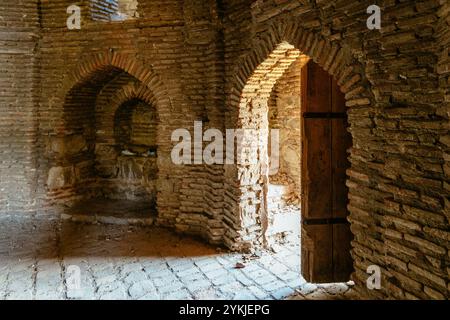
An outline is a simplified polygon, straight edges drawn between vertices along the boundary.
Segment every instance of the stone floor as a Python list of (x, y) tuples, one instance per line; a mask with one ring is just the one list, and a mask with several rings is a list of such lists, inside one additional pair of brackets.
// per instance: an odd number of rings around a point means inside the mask
[[(156, 227), (90, 224), (84, 224), (48, 216), (33, 217), (21, 215), (10, 215), (0, 217), (0, 299), (165, 299), (234, 299), (238, 300), (269, 299), (352, 299), (352, 291), (348, 284), (315, 285), (306, 283), (299, 275), (299, 248), (284, 246), (276, 253), (263, 251), (255, 256), (245, 256), (211, 247), (196, 239), (175, 234), (170, 231)], [(81, 282), (77, 288), (76, 270), (81, 270)]]

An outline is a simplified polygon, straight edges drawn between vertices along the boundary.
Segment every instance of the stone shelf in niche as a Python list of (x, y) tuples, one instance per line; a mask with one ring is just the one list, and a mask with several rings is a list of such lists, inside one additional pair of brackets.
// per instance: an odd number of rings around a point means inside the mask
[(120, 200), (101, 198), (95, 198), (91, 199), (83, 200), (73, 206), (74, 207), (67, 208), (63, 214), (61, 214), (62, 219), (82, 223), (122, 225), (137, 225), (148, 226), (153, 225), (157, 216), (157, 211), (150, 201)]

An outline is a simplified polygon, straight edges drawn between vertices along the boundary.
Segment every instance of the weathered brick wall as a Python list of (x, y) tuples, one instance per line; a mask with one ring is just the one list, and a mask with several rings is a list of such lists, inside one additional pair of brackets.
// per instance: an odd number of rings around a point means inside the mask
[[(55, 0), (2, 1), (0, 5), (3, 17), (0, 21), (0, 92), (0, 211), (40, 209), (82, 198), (94, 191), (85, 187), (97, 183), (96, 160), (106, 161), (98, 148), (108, 144), (108, 137), (99, 134), (97, 125), (112, 130), (113, 124), (98, 122), (102, 108), (117, 108), (128, 99), (140, 99), (155, 108), (158, 118), (156, 142), (158, 150), (156, 187), (159, 222), (185, 232), (199, 234), (214, 243), (224, 243), (231, 248), (242, 249), (265, 243), (264, 232), (267, 228), (267, 173), (268, 101), (275, 84), (301, 54), (306, 54), (335, 77), (346, 96), (353, 143), (348, 174), (350, 220), (355, 238), (352, 243), (357, 289), (361, 294), (379, 298), (449, 298), (449, 161), (448, 124), (450, 100), (449, 3), (441, 0), (379, 1), (383, 19), (381, 31), (366, 29), (368, 1), (329, 1), (229, 0), (225, 1), (175, 0), (138, 1), (139, 18), (118, 22), (93, 21), (89, 1)], [(169, 159), (173, 144), (170, 140), (173, 130), (180, 128), (192, 129), (194, 121), (203, 121), (204, 128), (246, 128), (261, 129), (245, 147), (262, 155), (256, 164), (217, 166), (196, 165), (175, 167)], [(365, 288), (367, 266), (376, 264), (382, 268), (382, 290), (368, 292)], [(82, 29), (69, 31), (66, 26), (67, 6), (77, 3), (82, 9)], [(108, 101), (102, 101), (101, 94), (107, 94), (108, 86), (118, 93)]]
[[(159, 121), (157, 132), (158, 154), (157, 160), (158, 174), (157, 184), (159, 223), (174, 226), (181, 231), (200, 234), (212, 242), (220, 243), (223, 234), (222, 221), (222, 203), (223, 167), (175, 166), (169, 157), (173, 145), (170, 134), (177, 128), (187, 128), (192, 132), (194, 121), (205, 121), (205, 126), (223, 128), (223, 80), (223, 64), (220, 60), (222, 46), (218, 26), (218, 10), (213, 1), (207, 4), (203, 1), (143, 1), (138, 4), (139, 18), (120, 22), (94, 21), (89, 15), (88, 2), (82, 2), (82, 30), (68, 31), (65, 24), (65, 8), (72, 2), (60, 0), (42, 5), (43, 16), (42, 45), (42, 92), (43, 100), (40, 107), (40, 146), (43, 156), (39, 168), (40, 201), (43, 205), (77, 200), (82, 195), (91, 195), (92, 190), (86, 190), (85, 186), (97, 179), (94, 169), (95, 155), (92, 151), (96, 145), (101, 146), (103, 137), (96, 137), (94, 124), (95, 110), (101, 108), (101, 95), (114, 79), (125, 77), (142, 85), (155, 97), (151, 101), (157, 112)], [(46, 151), (50, 140), (75, 135), (87, 136), (90, 146), (84, 156), (78, 154), (60, 161)], [(55, 192), (49, 192), (47, 181), (52, 168), (61, 168), (70, 185), (63, 185)], [(124, 83), (118, 90), (127, 91), (128, 84)], [(131, 98), (139, 95), (139, 89), (127, 98)], [(101, 131), (106, 125), (100, 125)], [(112, 105), (114, 100), (106, 103)]]
[[(449, 238), (448, 176), (444, 171), (445, 158), (444, 147), (440, 139), (448, 133), (448, 113), (443, 113), (444, 91), (436, 88), (449, 86), (444, 80), (447, 68), (441, 68), (441, 76), (435, 71), (439, 56), (446, 62), (448, 57), (437, 44), (436, 33), (439, 7), (446, 2), (434, 1), (407, 1), (400, 3), (381, 1), (383, 25), (382, 31), (369, 31), (366, 25), (368, 1), (323, 1), (314, 3), (307, 1), (261, 1), (228, 1), (225, 21), (226, 65), (227, 82), (226, 89), (229, 122), (238, 117), (242, 127), (256, 126), (247, 116), (256, 110), (254, 99), (248, 99), (246, 82), (255, 84), (250, 89), (264, 93), (280, 76), (279, 72), (273, 72), (277, 64), (270, 55), (280, 42), (286, 41), (310, 57), (335, 77), (346, 96), (353, 143), (348, 181), (352, 230), (355, 236), (352, 253), (356, 271), (353, 277), (359, 292), (373, 297), (420, 298), (448, 297), (449, 273)], [(264, 173), (256, 168), (241, 167), (230, 173), (229, 193), (234, 193), (243, 205), (230, 228), (240, 225), (240, 229), (227, 233), (228, 241), (245, 246), (260, 239), (258, 235), (263, 228), (255, 228), (249, 221), (264, 221), (264, 205), (254, 201), (261, 198), (258, 185), (239, 178), (250, 176), (253, 182), (260, 180)], [(365, 283), (368, 276), (365, 271), (369, 265), (379, 265), (382, 270), (382, 290), (367, 292)], [(241, 193), (231, 185), (232, 178), (241, 180)], [(261, 73), (266, 74), (265, 83), (256, 85), (253, 77), (263, 80)], [(278, 65), (288, 62), (279, 51)], [(233, 199), (227, 199), (230, 209), (238, 206)], [(441, 15), (448, 15), (446, 9), (441, 9)], [(440, 22), (442, 28), (444, 16)]]
[[(440, 91), (443, 97), (443, 101), (438, 108), (437, 113), (448, 119), (450, 115), (450, 2), (444, 0), (444, 3), (438, 12), (440, 18), (437, 27), (438, 44), (436, 48), (438, 56), (438, 61), (437, 72), (439, 76)], [(424, 230), (429, 238), (435, 239), (442, 247), (447, 248), (447, 260), (443, 263), (446, 265), (447, 277), (447, 299), (449, 298), (450, 286), (448, 279), (450, 278), (450, 264), (448, 260), (450, 254), (448, 250), (450, 238), (448, 225), (450, 218), (449, 197), (444, 198), (444, 211), (447, 221), (447, 229), (443, 233), (440, 229), (427, 227)], [(439, 140), (443, 150), (444, 162), (443, 171), (444, 169), (445, 178), (443, 185), (447, 193), (450, 191), (449, 179), (450, 177), (450, 137), (447, 129), (447, 133), (442, 135)], [(430, 297), (439, 299), (442, 298), (441, 292), (436, 292), (432, 287), (426, 286), (425, 289)], [(446, 127), (448, 130), (448, 122)], [(435, 281), (439, 281), (437, 278)]]
[(35, 197), (35, 190), (36, 150), (34, 144), (36, 140), (37, 110), (39, 91), (38, 85), (39, 77), (39, 56), (38, 52), (39, 26), (39, 20), (38, 1), (31, 0), (17, 1), (3, 0), (0, 4), (1, 17), (0, 22), (0, 211), (21, 211), (30, 209), (34, 205)]

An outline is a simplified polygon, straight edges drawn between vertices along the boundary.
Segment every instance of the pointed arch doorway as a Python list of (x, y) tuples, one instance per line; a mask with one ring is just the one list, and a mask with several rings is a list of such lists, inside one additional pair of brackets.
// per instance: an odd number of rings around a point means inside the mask
[[(225, 239), (235, 250), (247, 250), (267, 244), (267, 233), (270, 213), (268, 209), (269, 162), (268, 151), (268, 120), (270, 95), (277, 82), (299, 57), (305, 56), (319, 69), (312, 71), (309, 66), (304, 77), (308, 83), (304, 83), (302, 98), (305, 109), (301, 111), (302, 135), (298, 138), (304, 150), (299, 161), (302, 165), (302, 187), (303, 202), (301, 228), (303, 232), (301, 248), (296, 252), (303, 257), (301, 272), (306, 280), (313, 283), (348, 282), (357, 264), (351, 257), (356, 252), (352, 245), (352, 236), (348, 220), (354, 221), (348, 211), (349, 193), (347, 175), (347, 169), (351, 169), (348, 158), (355, 158), (359, 146), (352, 147), (353, 139), (347, 129), (347, 123), (355, 125), (353, 115), (365, 116), (362, 110), (367, 109), (373, 102), (373, 96), (369, 89), (370, 84), (365, 76), (363, 66), (353, 58), (352, 53), (337, 42), (332, 43), (318, 35), (309, 33), (297, 25), (288, 25), (284, 28), (269, 28), (255, 40), (254, 50), (238, 62), (234, 73), (236, 80), (233, 84), (235, 94), (227, 100), (229, 122), (237, 117), (239, 129), (256, 129), (259, 133), (251, 147), (258, 155), (256, 163), (239, 164), (234, 168), (226, 168), (226, 191), (234, 195), (234, 202), (224, 212), (227, 217)], [(315, 100), (324, 102), (315, 108), (307, 100)], [(361, 226), (353, 225), (354, 231)], [(317, 74), (322, 68), (323, 74)], [(353, 114), (351, 119), (346, 114)], [(315, 167), (310, 164), (317, 162)]]

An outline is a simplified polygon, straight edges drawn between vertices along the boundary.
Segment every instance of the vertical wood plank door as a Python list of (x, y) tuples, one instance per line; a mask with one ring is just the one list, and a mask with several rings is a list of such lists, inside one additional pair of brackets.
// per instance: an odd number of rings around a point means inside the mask
[(339, 88), (335, 80), (330, 75), (311, 60), (302, 70), (302, 168), (302, 274), (307, 281), (314, 283), (344, 282), (349, 281), (353, 268), (350, 252), (350, 244), (352, 237), (347, 217), (348, 190), (346, 186), (346, 171), (349, 167), (348, 152), (352, 142), (350, 134), (347, 130), (347, 119), (344, 93), (340, 92)]

